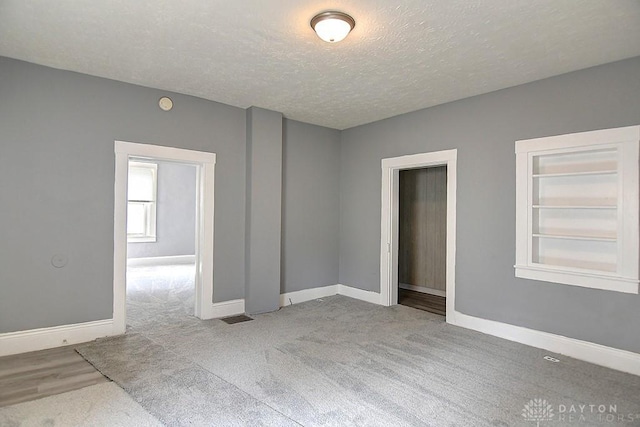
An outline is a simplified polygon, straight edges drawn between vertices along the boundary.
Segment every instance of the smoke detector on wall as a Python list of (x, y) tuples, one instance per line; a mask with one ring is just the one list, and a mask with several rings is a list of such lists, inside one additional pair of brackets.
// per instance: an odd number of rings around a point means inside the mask
[(168, 97), (163, 97), (159, 99), (159, 106), (162, 110), (166, 111), (170, 111), (173, 107), (173, 103), (171, 99)]

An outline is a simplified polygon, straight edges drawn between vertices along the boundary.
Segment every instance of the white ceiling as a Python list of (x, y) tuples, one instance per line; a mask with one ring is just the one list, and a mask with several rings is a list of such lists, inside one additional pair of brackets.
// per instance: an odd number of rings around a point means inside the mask
[[(282, 112), (287, 118), (342, 129), (415, 110), (596, 65), (640, 55), (640, 0), (627, 0), (211, 0), (0, 0), (0, 55), (49, 66), (192, 95), (240, 107), (256, 106)], [(348, 38), (339, 44), (324, 44), (312, 31), (308, 22), (317, 12), (335, 9), (351, 14), (358, 23)]]

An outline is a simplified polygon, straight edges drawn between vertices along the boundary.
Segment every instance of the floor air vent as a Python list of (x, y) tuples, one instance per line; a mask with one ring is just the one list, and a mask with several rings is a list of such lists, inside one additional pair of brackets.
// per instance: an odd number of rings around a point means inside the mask
[(227, 323), (228, 324), (233, 324), (254, 320), (252, 318), (245, 315), (240, 315), (236, 316), (233, 316), (221, 319), (223, 321)]

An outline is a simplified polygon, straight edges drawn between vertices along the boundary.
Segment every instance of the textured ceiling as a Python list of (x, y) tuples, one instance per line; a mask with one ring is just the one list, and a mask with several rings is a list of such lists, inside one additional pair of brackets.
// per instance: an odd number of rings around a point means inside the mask
[[(243, 108), (256, 106), (279, 111), (291, 119), (342, 129), (423, 108), (575, 70), (640, 55), (640, 0), (316, 0), (101, 0), (0, 0), (0, 55), (49, 66), (202, 97)], [(339, 44), (324, 44), (312, 31), (308, 23), (315, 14), (332, 8), (352, 14), (358, 24), (348, 38)]]

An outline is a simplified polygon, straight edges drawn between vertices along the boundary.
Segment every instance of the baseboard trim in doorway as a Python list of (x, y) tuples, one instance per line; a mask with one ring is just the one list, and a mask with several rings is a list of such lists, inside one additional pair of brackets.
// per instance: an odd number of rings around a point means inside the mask
[(475, 317), (455, 311), (453, 319), (447, 319), (448, 323), (523, 344), (547, 350), (591, 363), (640, 376), (640, 354), (567, 337), (490, 320)]
[(283, 307), (287, 305), (300, 303), (325, 297), (336, 295), (342, 295), (375, 304), (381, 304), (379, 293), (364, 290), (340, 284), (337, 284), (286, 293), (280, 294), (280, 306)]
[(195, 255), (181, 255), (177, 256), (166, 256), (154, 257), (132, 258), (127, 258), (127, 266), (135, 267), (148, 266), (170, 265), (193, 264), (195, 263)]
[(444, 297), (446, 298), (446, 291), (427, 287), (412, 285), (411, 284), (399, 283), (399, 288), (402, 289), (414, 291), (434, 295)]
[(75, 344), (91, 341), (103, 337), (113, 335), (113, 319), (102, 320), (43, 328), (21, 331), (0, 334), (0, 356), (4, 356), (41, 350)]

